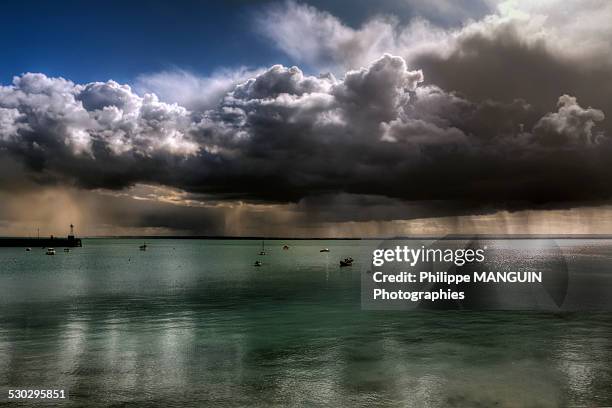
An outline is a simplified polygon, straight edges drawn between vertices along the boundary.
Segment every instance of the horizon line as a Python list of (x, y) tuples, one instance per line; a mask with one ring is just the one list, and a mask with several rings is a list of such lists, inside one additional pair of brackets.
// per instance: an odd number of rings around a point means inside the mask
[[(222, 235), (93, 235), (79, 237), (83, 239), (174, 239), (213, 240), (384, 240), (405, 239), (416, 240), (420, 239), (424, 240), (475, 239), (612, 239), (612, 233), (610, 234), (470, 234), (422, 235), (386, 236), (342, 237), (302, 237), (280, 236), (240, 236), (230, 235), (226, 236)], [(48, 235), (44, 237), (20, 236), (0, 236), (0, 239), (49, 239)], [(59, 236), (53, 235), (54, 238), (60, 239), (64, 236)]]

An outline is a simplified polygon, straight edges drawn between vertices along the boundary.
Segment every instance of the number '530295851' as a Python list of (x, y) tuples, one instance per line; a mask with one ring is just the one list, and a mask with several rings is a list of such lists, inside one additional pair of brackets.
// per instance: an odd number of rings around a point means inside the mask
[(64, 389), (8, 389), (8, 400), (27, 399), (67, 399), (67, 394)]

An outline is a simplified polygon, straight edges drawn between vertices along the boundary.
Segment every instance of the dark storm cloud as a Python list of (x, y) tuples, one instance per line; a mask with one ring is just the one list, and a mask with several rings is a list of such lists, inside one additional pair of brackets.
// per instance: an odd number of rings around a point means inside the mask
[(213, 235), (221, 235), (225, 234), (224, 215), (222, 209), (213, 208), (191, 207), (178, 206), (153, 200), (133, 200), (128, 197), (106, 195), (102, 197), (95, 197), (88, 200), (89, 210), (100, 220), (120, 225), (127, 228), (148, 228), (165, 229), (171, 231), (188, 231), (192, 234)]
[[(408, 71), (400, 58), (384, 57), (366, 70), (349, 72), (343, 81), (319, 77), (316, 93), (302, 93), (299, 86), (304, 79), (301, 72), (293, 70), (291, 87), (253, 97), (243, 89), (227, 97), (220, 110), (229, 114), (225, 123), (236, 123), (236, 130), (245, 134), (234, 142), (241, 161), (227, 162), (222, 187), (237, 193), (242, 189), (246, 194), (240, 198), (259, 198), (272, 201), (297, 200), (310, 195), (342, 193), (380, 195), (411, 201), (445, 200), (477, 202), (484, 207), (527, 206), (548, 201), (573, 202), (599, 197), (584, 197), (585, 186), (592, 182), (599, 184), (607, 177), (605, 161), (609, 150), (607, 139), (594, 128), (605, 116), (600, 110), (582, 107), (571, 97), (562, 95), (556, 112), (540, 113), (524, 101), (474, 103), (435, 87), (417, 87), (421, 73)], [(254, 191), (245, 190), (243, 169), (252, 169), (249, 178)], [(586, 158), (596, 168), (584, 169), (582, 163)], [(610, 191), (587, 194), (608, 198)], [(559, 170), (572, 170), (564, 179)], [(282, 77), (291, 71), (285, 68)]]
[[(331, 53), (335, 75), (308, 76), (296, 67), (273, 66), (232, 87), (211, 109), (210, 102), (189, 105), (191, 109), (159, 100), (154, 94), (137, 95), (130, 87), (112, 81), (82, 85), (36, 73), (16, 77), (12, 85), (0, 88), (0, 148), (40, 183), (72, 184), (85, 188), (121, 189), (138, 183), (172, 186), (211, 200), (242, 200), (261, 203), (299, 202), (294, 209), (319, 222), (385, 220), (492, 212), (502, 209), (546, 208), (604, 202), (612, 197), (610, 158), (612, 151), (608, 121), (610, 76), (604, 56), (580, 55), (585, 64), (579, 65), (577, 55), (564, 55), (540, 41), (525, 41), (526, 31), (505, 19), (489, 19), (451, 35), (420, 22), (403, 30), (383, 19), (373, 20), (357, 31), (344, 26), (331, 16), (288, 2), (285, 21), (304, 23), (280, 47), (311, 64)], [(197, 208), (192, 217), (152, 212), (141, 219), (143, 224), (175, 229), (197, 225)], [(318, 30), (315, 38), (326, 35), (323, 50), (306, 35), (314, 27)], [(202, 229), (221, 229), (211, 213)], [(427, 47), (415, 46), (409, 36), (419, 32)], [(402, 56), (381, 55), (381, 49), (393, 51)], [(270, 36), (290, 34), (279, 27)], [(298, 33), (303, 43), (293, 43)]]
[[(543, 41), (530, 44), (526, 42), (518, 28), (511, 24), (504, 24), (487, 31), (480, 31), (464, 34), (449, 55), (443, 55), (436, 53), (424, 53), (415, 57), (413, 64), (423, 69), (429, 82), (448, 90), (456, 91), (473, 101), (484, 101), (493, 99), (499, 101), (510, 102), (516, 99), (524, 99), (542, 111), (551, 108), (551, 102), (562, 94), (572, 95), (587, 106), (596, 106), (608, 113), (612, 108), (612, 65), (600, 54), (585, 56), (577, 60), (553, 51)], [(607, 121), (603, 124), (609, 130), (611, 125)], [(610, 35), (601, 33), (610, 40)]]

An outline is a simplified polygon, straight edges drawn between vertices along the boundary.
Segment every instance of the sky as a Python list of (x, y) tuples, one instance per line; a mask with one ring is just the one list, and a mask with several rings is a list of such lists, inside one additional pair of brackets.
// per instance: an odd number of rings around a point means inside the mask
[(0, 235), (63, 234), (73, 222), (81, 236), (109, 235), (380, 236), (461, 233), (612, 233), (611, 133), (612, 87), (612, 3), (603, 0), (567, 1), (424, 0), (340, 1), (234, 1), (220, 2), (184, 1), (122, 2), (33, 1), (5, 2), (0, 40)]

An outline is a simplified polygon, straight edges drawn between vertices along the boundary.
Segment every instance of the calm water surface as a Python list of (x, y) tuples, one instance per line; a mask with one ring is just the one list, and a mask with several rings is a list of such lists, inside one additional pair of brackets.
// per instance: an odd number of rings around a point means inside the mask
[[(269, 256), (257, 257), (260, 241), (202, 240), (153, 240), (147, 252), (139, 251), (140, 240), (92, 239), (84, 241), (84, 247), (46, 257), (42, 249), (0, 248), (0, 389), (44, 387), (67, 388), (71, 399), (49, 406), (262, 406), (526, 407), (612, 406), (612, 313), (478, 312), (416, 312), (362, 311), (360, 303), (360, 273), (369, 261), (368, 253), (377, 241), (268, 241)], [(563, 241), (563, 251), (598, 273), (612, 273), (612, 241), (568, 241)], [(357, 259), (353, 268), (337, 268), (338, 259), (349, 256)], [(256, 269), (251, 263), (260, 257), (265, 265)], [(320, 247), (329, 247), (331, 253), (319, 253)], [(292, 246), (288, 252), (281, 249), (283, 242)]]

